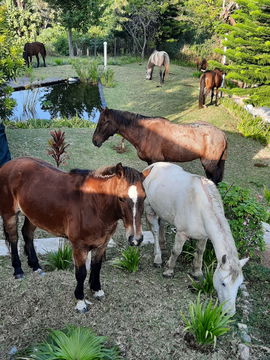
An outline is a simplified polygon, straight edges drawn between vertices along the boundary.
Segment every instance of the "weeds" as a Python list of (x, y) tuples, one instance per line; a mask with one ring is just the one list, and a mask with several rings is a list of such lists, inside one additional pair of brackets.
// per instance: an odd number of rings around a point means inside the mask
[(77, 59), (73, 61), (72, 60), (72, 65), (77, 73), (79, 78), (81, 82), (84, 82), (94, 84), (94, 85), (98, 83), (99, 77), (98, 63), (97, 60)]
[(18, 359), (32, 360), (30, 359), (41, 360), (58, 360), (62, 359), (69, 360), (116, 360), (120, 359), (118, 350), (115, 348), (109, 348), (105, 347), (106, 336), (97, 336), (90, 328), (69, 326), (62, 330), (51, 330), (46, 341), (36, 345), (28, 351), (26, 356), (21, 357)]
[(270, 206), (270, 189), (269, 189), (265, 186), (264, 185), (263, 194), (265, 199), (268, 205)]
[(113, 261), (113, 266), (122, 269), (126, 270), (132, 273), (133, 272), (137, 272), (139, 268), (140, 256), (140, 249), (136, 247), (130, 246), (128, 248), (122, 251), (121, 256), (122, 257), (118, 258)]
[(95, 128), (96, 124), (88, 120), (81, 119), (78, 117), (74, 117), (70, 119), (64, 118), (51, 120), (31, 119), (27, 121), (15, 121), (17, 122), (5, 120), (5, 126), (8, 128), (30, 129), (47, 128), (63, 127), (74, 128)]
[(206, 345), (213, 344), (215, 349), (217, 338), (226, 333), (230, 330), (228, 326), (232, 322), (231, 315), (226, 315), (223, 309), (222, 304), (218, 306), (218, 299), (213, 305), (212, 299), (206, 301), (202, 304), (200, 300), (200, 293), (199, 293), (195, 302), (189, 305), (189, 316), (188, 320), (181, 312), (181, 315), (185, 325), (184, 331), (192, 334), (195, 338), (197, 342), (202, 345)]
[(114, 71), (111, 69), (106, 69), (101, 73), (100, 78), (102, 85), (106, 86), (107, 87), (114, 87), (115, 85), (114, 75)]
[(53, 252), (54, 251), (47, 252), (46, 257), (45, 264), (51, 271), (56, 270), (66, 270), (71, 268), (73, 263), (72, 258), (72, 248), (67, 242), (63, 241), (59, 244), (59, 247), (57, 251)]

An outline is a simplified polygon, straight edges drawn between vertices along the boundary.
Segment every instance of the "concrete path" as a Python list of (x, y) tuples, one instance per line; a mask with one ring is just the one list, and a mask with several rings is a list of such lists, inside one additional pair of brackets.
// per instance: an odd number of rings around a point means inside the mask
[[(38, 254), (45, 254), (49, 251), (57, 251), (59, 247), (59, 246), (64, 239), (59, 237), (57, 238), (47, 238), (35, 239), (34, 242), (35, 248)], [(151, 244), (155, 243), (154, 242), (153, 234), (149, 231), (145, 231), (144, 233), (143, 231), (144, 239), (142, 245)], [(9, 255), (9, 252), (4, 240), (0, 240), (0, 256), (5, 256)], [(108, 247), (113, 247), (117, 246), (113, 239), (112, 238), (109, 242)], [(22, 248), (22, 246), (19, 247)]]

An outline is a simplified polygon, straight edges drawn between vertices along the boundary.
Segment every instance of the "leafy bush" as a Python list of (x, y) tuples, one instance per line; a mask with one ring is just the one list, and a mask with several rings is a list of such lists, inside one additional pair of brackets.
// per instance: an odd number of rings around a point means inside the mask
[(249, 137), (259, 141), (263, 144), (270, 144), (270, 130), (269, 123), (265, 122), (259, 117), (254, 117), (246, 110), (242, 107), (229, 99), (223, 99), (223, 103), (229, 111), (233, 113), (239, 120), (237, 124), (237, 130), (242, 133), (245, 137)]
[(70, 245), (66, 242), (64, 241), (62, 242), (61, 242), (57, 251), (53, 251), (47, 252), (46, 256), (45, 265), (51, 270), (56, 270), (54, 269), (61, 270), (71, 269), (73, 263), (72, 256), (72, 249)]
[(224, 313), (222, 304), (217, 306), (218, 300), (213, 305), (212, 299), (206, 301), (202, 304), (200, 301), (200, 292), (197, 297), (196, 302), (189, 305), (189, 316), (188, 320), (183, 314), (181, 314), (185, 325), (184, 331), (189, 332), (193, 335), (198, 343), (204, 345), (212, 344), (216, 347), (216, 342), (218, 337), (226, 333), (230, 330), (228, 326), (232, 322), (231, 315), (227, 315)]
[(62, 359), (69, 360), (120, 360), (119, 353), (116, 348), (109, 348), (105, 347), (106, 336), (97, 336), (90, 328), (69, 326), (62, 330), (51, 330), (47, 339), (47, 340), (42, 343), (36, 345), (31, 349), (29, 350), (27, 355), (19, 358), (21, 359), (30, 360), (30, 359), (39, 360), (58, 360)]
[(115, 85), (114, 76), (114, 72), (113, 70), (108, 68), (101, 73), (100, 78), (102, 85), (106, 86), (107, 87), (114, 87)]
[(120, 258), (114, 260), (113, 262), (113, 266), (122, 269), (126, 270), (130, 272), (137, 272), (139, 267), (140, 257), (140, 249), (136, 247), (130, 246), (128, 248), (122, 251), (121, 256)]
[(264, 197), (268, 205), (270, 206), (270, 189), (269, 189), (265, 186), (264, 185), (264, 189), (263, 191)]
[(95, 60), (81, 59), (77, 59), (73, 61), (72, 60), (72, 65), (77, 73), (79, 78), (80, 78), (80, 81), (84, 82), (88, 82), (93, 84), (97, 84), (99, 79), (99, 77), (98, 62)]
[(267, 220), (268, 216), (266, 209), (253, 198), (250, 195), (249, 190), (241, 188), (237, 186), (231, 186), (223, 182), (218, 186), (223, 200), (225, 215), (229, 222), (236, 245), (236, 246), (241, 257), (246, 256), (253, 256), (256, 249), (257, 250), (263, 250), (265, 245), (263, 237), (263, 230), (261, 222)]
[(191, 281), (191, 286), (194, 291), (198, 293), (200, 292), (203, 293), (212, 295), (213, 294), (215, 290), (213, 284), (213, 280), (214, 268), (216, 264), (216, 262), (214, 262), (208, 266), (206, 265), (204, 265), (204, 277), (198, 281), (195, 280), (190, 277)]

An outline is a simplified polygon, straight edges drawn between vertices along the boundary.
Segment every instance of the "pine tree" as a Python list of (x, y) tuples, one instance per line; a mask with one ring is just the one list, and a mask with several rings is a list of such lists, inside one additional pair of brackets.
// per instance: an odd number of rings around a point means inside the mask
[(224, 32), (224, 38), (223, 45), (227, 47), (226, 53), (221, 50), (217, 52), (226, 55), (226, 64), (223, 68), (227, 74), (226, 78), (236, 80), (245, 84), (245, 89), (233, 88), (227, 92), (240, 95), (248, 95), (248, 102), (258, 106), (270, 106), (270, 13), (270, 0), (238, 0), (237, 2), (240, 8), (231, 15), (236, 22), (234, 26), (227, 24), (221, 25)]

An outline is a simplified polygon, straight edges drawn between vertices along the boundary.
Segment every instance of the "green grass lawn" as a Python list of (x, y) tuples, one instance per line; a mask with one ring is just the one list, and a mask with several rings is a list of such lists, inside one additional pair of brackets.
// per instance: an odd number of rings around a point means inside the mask
[[(206, 121), (217, 126), (226, 132), (228, 139), (228, 159), (226, 163), (224, 181), (237, 184), (251, 189), (253, 193), (261, 195), (264, 185), (270, 188), (270, 147), (263, 146), (257, 141), (243, 137), (236, 129), (237, 118), (233, 117), (223, 105), (209, 107), (202, 109), (198, 109), (199, 79), (192, 76), (194, 69), (171, 64), (170, 73), (163, 86), (159, 86), (159, 78), (158, 69), (154, 68), (153, 81), (145, 81), (145, 72), (146, 64), (133, 63), (119, 66), (109, 66), (114, 70), (116, 82), (115, 88), (104, 88), (104, 94), (108, 107), (123, 110), (154, 116), (163, 116), (177, 123), (184, 122)], [(93, 146), (91, 140), (93, 129), (66, 129), (66, 141), (71, 144), (68, 149), (70, 157), (66, 168), (76, 167), (93, 168), (121, 161), (125, 164), (142, 170), (147, 164), (139, 160), (133, 147), (127, 144), (128, 152), (123, 154), (118, 154), (111, 148), (120, 141), (120, 136), (115, 136), (107, 141), (99, 149)], [(7, 129), (9, 144), (13, 157), (28, 155), (37, 156), (48, 160), (46, 153), (47, 141), (50, 137), (48, 129), (24, 130)], [(54, 66), (50, 65), (45, 68), (33, 68), (33, 78), (56, 77), (67, 77), (75, 75), (74, 69), (69, 65)], [(187, 171), (205, 175), (199, 161), (181, 164)], [(253, 166), (257, 163), (265, 163), (268, 167), (261, 167)], [(54, 64), (51, 59), (49, 63)]]

